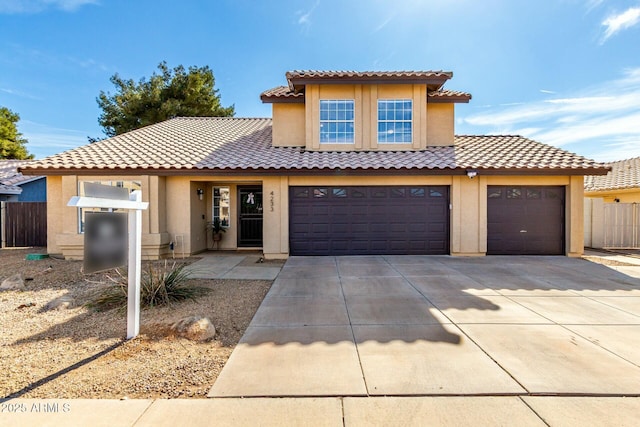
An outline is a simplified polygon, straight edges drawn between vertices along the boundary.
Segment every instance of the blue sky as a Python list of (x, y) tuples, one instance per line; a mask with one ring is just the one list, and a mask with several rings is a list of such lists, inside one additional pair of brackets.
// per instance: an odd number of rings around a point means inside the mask
[(455, 73), (445, 88), (470, 92), (474, 96), (469, 104), (459, 104), (456, 109), (456, 134), (521, 134), (604, 162), (640, 156), (640, 0), (421, 0), (208, 0), (0, 0), (0, 104), (22, 115), (19, 129), (29, 140), (28, 149), (39, 158), (87, 143), (86, 136), (104, 136), (97, 122), (100, 111), (95, 100), (100, 90), (114, 91), (109, 79), (114, 73), (137, 80), (154, 72), (159, 62), (166, 60), (169, 66), (211, 66), (224, 105), (234, 104), (239, 117), (269, 117), (270, 105), (259, 102), (260, 92), (285, 83), (284, 72), (295, 69), (344, 70), (447, 70)]

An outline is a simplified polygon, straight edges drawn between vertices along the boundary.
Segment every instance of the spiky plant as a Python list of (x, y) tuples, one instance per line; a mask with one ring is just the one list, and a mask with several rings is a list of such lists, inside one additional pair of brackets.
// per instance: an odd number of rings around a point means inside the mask
[[(196, 286), (189, 282), (190, 274), (185, 268), (185, 264), (178, 265), (174, 262), (170, 267), (165, 260), (164, 265), (149, 263), (141, 276), (141, 292), (140, 299), (141, 307), (150, 307), (168, 305), (172, 303), (189, 299), (194, 300), (208, 292), (210, 288)], [(108, 287), (100, 291), (87, 305), (92, 308), (99, 310), (108, 310), (114, 308), (124, 308), (127, 303), (128, 280), (126, 272), (116, 269), (116, 276), (107, 276), (111, 283)]]

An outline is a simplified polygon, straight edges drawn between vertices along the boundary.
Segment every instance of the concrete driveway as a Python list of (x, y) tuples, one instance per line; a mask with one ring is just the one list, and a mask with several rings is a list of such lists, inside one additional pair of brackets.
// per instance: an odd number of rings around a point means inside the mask
[(286, 263), (212, 389), (209, 397), (433, 396), (510, 396), (561, 395), (640, 396), (640, 279), (585, 260), (560, 257), (504, 257), (458, 258), (443, 256), (370, 256), (366, 257), (292, 257)]

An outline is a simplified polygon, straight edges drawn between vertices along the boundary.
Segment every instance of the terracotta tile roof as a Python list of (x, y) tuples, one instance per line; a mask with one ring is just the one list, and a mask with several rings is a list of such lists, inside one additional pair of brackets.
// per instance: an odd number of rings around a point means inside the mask
[(259, 96), (263, 102), (271, 102), (275, 101), (282, 102), (299, 102), (304, 103), (305, 96), (303, 92), (297, 92), (293, 91), (287, 86), (279, 86), (265, 91)]
[(2, 159), (0, 162), (0, 184), (7, 186), (17, 186), (41, 178), (38, 176), (24, 176), (22, 173), (18, 172), (18, 168), (33, 162), (33, 160), (6, 160)]
[(436, 91), (432, 91), (427, 94), (428, 102), (469, 102), (472, 97), (470, 93), (463, 92), (450, 90), (441, 89)]
[(623, 189), (636, 188), (640, 190), (640, 157), (613, 162), (606, 164), (612, 168), (605, 176), (591, 176), (585, 177), (585, 191), (589, 192), (598, 191), (620, 190)]
[[(304, 103), (305, 96), (304, 92), (297, 92), (286, 86), (279, 86), (263, 92), (260, 97), (263, 102), (289, 102)], [(430, 91), (427, 95), (429, 102), (468, 102), (472, 98), (471, 94), (465, 92), (449, 90), (439, 89), (440, 90)]]
[(125, 170), (134, 173), (204, 173), (208, 171), (250, 172), (255, 171), (290, 172), (352, 170), (403, 170), (442, 171), (471, 168), (522, 173), (549, 173), (555, 171), (578, 174), (591, 173), (607, 173), (605, 165), (563, 150), (518, 136), (456, 136), (456, 146), (433, 147), (420, 151), (366, 151), (332, 152), (306, 151), (300, 147), (273, 147), (271, 143), (271, 119), (213, 118), (176, 118), (55, 155), (24, 166), (24, 173), (56, 174), (89, 171), (101, 171), (106, 174)]
[(445, 82), (453, 76), (453, 72), (441, 71), (338, 71), (332, 70), (328, 71), (310, 70), (295, 70), (286, 72), (286, 76), (290, 90), (296, 90), (308, 83), (355, 83), (378, 82), (386, 82), (425, 83), (431, 86), (430, 90), (436, 90), (442, 86)]

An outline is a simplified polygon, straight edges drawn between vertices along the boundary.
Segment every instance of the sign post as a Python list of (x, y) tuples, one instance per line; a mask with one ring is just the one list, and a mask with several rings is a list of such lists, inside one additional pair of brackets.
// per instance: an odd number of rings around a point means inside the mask
[(128, 199), (99, 197), (73, 196), (66, 206), (85, 208), (123, 209), (128, 211), (128, 285), (127, 318), (127, 339), (135, 338), (139, 334), (140, 316), (140, 292), (141, 270), (141, 260), (142, 210), (148, 209), (148, 202), (142, 202), (142, 196), (141, 191), (137, 190), (130, 193)]

